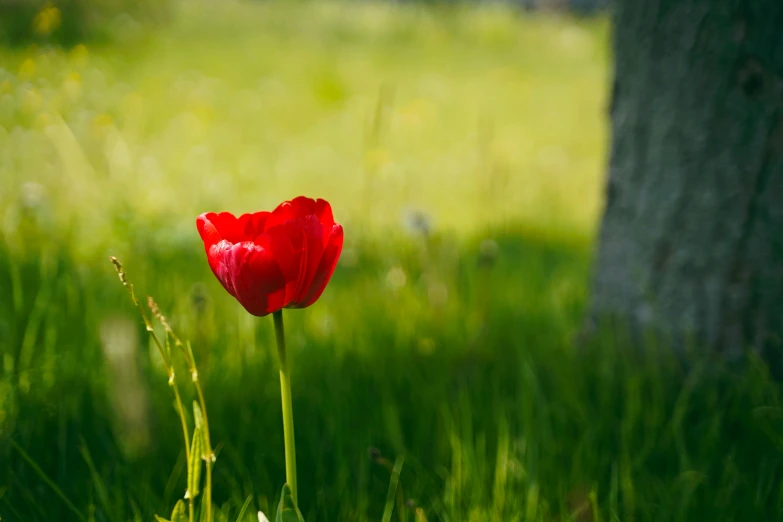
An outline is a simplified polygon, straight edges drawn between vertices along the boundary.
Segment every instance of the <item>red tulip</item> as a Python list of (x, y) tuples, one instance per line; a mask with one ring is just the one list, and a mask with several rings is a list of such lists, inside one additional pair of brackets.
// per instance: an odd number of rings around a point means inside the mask
[(257, 316), (263, 316), (284, 308), (303, 308), (312, 304), (320, 297), (333, 273), (343, 246), (343, 231), (341, 225), (335, 223), (329, 202), (321, 199), (315, 200), (301, 196), (284, 202), (271, 212), (264, 211), (236, 216), (227, 212), (203, 214), (197, 218), (197, 228), (204, 243), (209, 264), (214, 274), (228, 292), (239, 301), (248, 312)]

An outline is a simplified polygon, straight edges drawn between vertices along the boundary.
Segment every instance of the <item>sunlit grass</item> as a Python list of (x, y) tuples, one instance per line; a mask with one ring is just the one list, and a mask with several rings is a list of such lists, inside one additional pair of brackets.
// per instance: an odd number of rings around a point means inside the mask
[(399, 227), (407, 209), (421, 208), (440, 229), (472, 233), (487, 225), (523, 221), (541, 229), (567, 229), (578, 235), (590, 235), (595, 223), (604, 150), (605, 24), (546, 17), (524, 18), (503, 7), (434, 9), (376, 4), (186, 3), (178, 25), (129, 49), (40, 49), (0, 54), (0, 145), (6, 153), (0, 161), (2, 206), (14, 207), (27, 183), (37, 184), (58, 228), (73, 227), (74, 241), (85, 248), (106, 247), (118, 233), (111, 217), (158, 224), (190, 234), (192, 217), (207, 209), (255, 210), (300, 193), (327, 197), (352, 229)]

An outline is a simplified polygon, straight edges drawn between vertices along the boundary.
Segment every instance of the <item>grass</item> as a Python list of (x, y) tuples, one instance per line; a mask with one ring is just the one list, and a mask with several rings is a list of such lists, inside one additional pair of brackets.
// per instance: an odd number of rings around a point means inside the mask
[[(170, 512), (187, 487), (182, 432), (163, 365), (108, 261), (108, 255), (120, 256), (140, 296), (153, 295), (177, 332), (192, 342), (202, 377), (215, 451), (214, 494), (219, 520), (254, 519), (259, 508), (271, 517), (284, 477), (283, 438), (272, 319), (250, 317), (222, 290), (209, 271), (193, 221), (204, 210), (250, 211), (302, 193), (328, 198), (346, 231), (346, 247), (332, 283), (316, 306), (286, 314), (298, 452), (299, 502), (307, 521), (387, 520), (396, 493), (413, 500), (429, 521), (525, 520), (775, 520), (783, 515), (781, 390), (751, 353), (739, 370), (696, 353), (678, 357), (654, 343), (632, 344), (615, 330), (581, 351), (572, 347), (582, 321), (605, 157), (606, 22), (548, 16), (521, 16), (504, 7), (443, 8), (384, 4), (192, 3), (182, 6), (171, 28), (135, 44), (108, 48), (0, 50), (0, 351), (0, 515), (5, 520), (148, 520)], [(395, 507), (390, 518), (415, 520), (415, 511)], [(182, 386), (185, 405), (197, 398)]]

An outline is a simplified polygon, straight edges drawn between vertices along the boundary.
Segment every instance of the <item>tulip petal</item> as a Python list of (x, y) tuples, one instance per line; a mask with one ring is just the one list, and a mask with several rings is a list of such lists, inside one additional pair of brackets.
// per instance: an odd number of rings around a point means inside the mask
[(250, 242), (244, 242), (230, 245), (226, 242), (222, 242), (209, 250), (210, 266), (214, 263), (213, 272), (229, 293), (237, 299), (249, 313), (258, 316), (263, 316), (283, 308), (286, 295), (286, 280), (270, 249)]
[[(206, 252), (209, 265), (213, 273), (221, 284), (231, 296), (236, 297), (233, 282), (227, 274), (223, 262), (226, 252), (231, 249), (234, 245), (225, 240), (221, 240), (216, 243), (206, 246)], [(214, 230), (214, 227), (207, 221), (205, 227), (209, 230)]]
[(313, 215), (315, 209), (316, 201), (310, 198), (303, 196), (298, 196), (290, 201), (292, 210), (297, 217), (304, 217), (309, 215)]
[(299, 196), (290, 201), (293, 214), (297, 217), (305, 217), (311, 215), (315, 215), (320, 223), (329, 227), (327, 231), (331, 230), (331, 226), (334, 224), (334, 220), (330, 204), (325, 200), (321, 199), (314, 200), (303, 196)]
[(309, 290), (311, 286), (322, 258), (325, 246), (323, 234), (323, 229), (316, 216), (310, 215), (301, 221), (303, 231), (306, 238), (306, 246), (307, 250), (305, 271), (301, 279), (296, 293), (292, 301), (295, 303), (302, 301)]
[(210, 247), (220, 242), (222, 238), (212, 220), (216, 215), (215, 213), (206, 213), (199, 215), (196, 222), (198, 230), (208, 254)]
[(344, 235), (342, 227), (338, 224), (334, 224), (331, 229), (326, 247), (322, 255), (314, 276), (304, 296), (288, 306), (294, 308), (305, 308), (312, 304), (321, 296), (335, 269), (343, 246)]
[(243, 227), (240, 226), (240, 222), (232, 213), (226, 212), (221, 212), (219, 213), (210, 215), (210, 220), (223, 240), (226, 240), (232, 243), (237, 243), (245, 240)]
[(231, 243), (237, 243), (245, 241), (251, 241), (264, 230), (264, 225), (270, 212), (259, 212), (242, 215), (238, 218), (228, 212), (206, 213), (197, 218), (197, 228), (205, 244), (215, 244), (221, 240), (225, 240)]
[(286, 201), (282, 203), (272, 211), (265, 225), (266, 229), (276, 226), (288, 220), (303, 218), (312, 215), (316, 216), (321, 224), (329, 227), (329, 231), (334, 223), (334, 219), (331, 207), (329, 203), (322, 199), (315, 200), (303, 196), (299, 196), (290, 201)]
[(297, 217), (296, 213), (291, 201), (285, 201), (276, 207), (270, 214), (265, 223), (265, 230), (269, 230), (286, 222), (287, 221), (295, 220)]
[(306, 275), (308, 267), (307, 240), (301, 220), (289, 221), (272, 228), (257, 238), (255, 243), (268, 248), (274, 257), (285, 279), (286, 284), (285, 301), (284, 307), (297, 297), (300, 286)]
[(264, 231), (266, 221), (271, 212), (261, 211), (259, 212), (251, 213), (242, 215), (238, 218), (239, 224), (243, 231), (243, 241), (252, 241)]
[(324, 239), (328, 240), (330, 229), (335, 223), (331, 207), (327, 201), (322, 199), (317, 199), (312, 212), (318, 219), (320, 223), (324, 226)]

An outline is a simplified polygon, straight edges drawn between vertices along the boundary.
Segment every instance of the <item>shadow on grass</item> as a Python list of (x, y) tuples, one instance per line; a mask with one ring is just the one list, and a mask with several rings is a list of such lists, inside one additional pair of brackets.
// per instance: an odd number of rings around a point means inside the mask
[[(367, 457), (371, 446), (389, 458), (406, 455), (400, 484), (432, 520), (593, 520), (593, 516), (643, 520), (772, 519), (780, 515), (781, 443), (780, 387), (769, 379), (762, 364), (752, 359), (742, 376), (695, 360), (687, 372), (667, 350), (653, 345), (629, 352), (617, 336), (608, 335), (581, 353), (571, 347), (585, 302), (589, 246), (578, 241), (564, 242), (517, 230), (462, 242), (447, 236), (396, 237), (348, 244), (332, 283), (318, 304), (305, 311), (286, 312), (292, 371), (301, 504), (307, 520), (378, 520), (383, 511), (389, 472)], [(76, 264), (65, 238), (17, 247), (4, 243), (0, 252), (0, 327), (3, 357), (0, 403), (1, 454), (0, 512), (6, 519), (67, 520), (76, 516), (41, 477), (44, 473), (82, 513), (103, 520), (150, 519), (153, 513), (167, 513), (186, 488), (180, 429), (164, 373), (127, 298), (107, 260)], [(210, 274), (199, 244), (149, 244), (140, 231), (124, 263), (139, 295), (153, 294), (181, 336), (193, 340), (205, 384), (213, 441), (220, 448), (215, 469), (215, 501), (235, 516), (249, 494), (254, 507), (269, 513), (284, 479), (282, 427), (271, 318), (250, 318), (222, 289)], [(40, 474), (8, 443), (11, 438), (40, 468)]]

